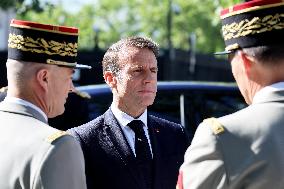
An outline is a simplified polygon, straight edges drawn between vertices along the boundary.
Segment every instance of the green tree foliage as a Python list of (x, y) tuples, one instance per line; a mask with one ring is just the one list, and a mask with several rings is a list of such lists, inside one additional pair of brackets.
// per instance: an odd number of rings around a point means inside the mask
[(18, 4), (22, 4), (24, 0), (16, 1), (18, 0), (1, 0), (0, 3), (0, 9), (1, 7), (4, 11), (5, 10), (9, 8), (14, 7)]
[[(108, 44), (122, 37), (132, 35), (144, 35), (152, 37), (156, 42), (157, 40), (162, 47), (167, 48), (168, 44), (168, 40), (167, 35), (168, 31), (167, 27), (168, 21), (169, 0), (130, 0), (126, 1), (122, 0), (118, 0), (114, 1), (110, 0), (103, 0), (96, 3), (94, 7), (95, 11), (95, 21), (102, 27), (104, 32), (101, 35), (101, 39), (104, 43), (103, 46)], [(222, 7), (226, 7), (234, 4), (240, 2), (240, 0), (192, 0), (188, 1), (182, 0), (172, 0), (172, 39), (174, 48), (189, 49), (189, 36), (191, 33), (195, 33), (197, 37), (197, 50), (203, 52), (212, 52), (223, 49), (224, 46), (220, 31), (221, 27), (219, 16)]]
[(7, 8), (12, 8), (16, 9), (17, 13), (22, 15), (30, 11), (41, 12), (43, 11), (43, 9), (40, 4), (40, 0), (32, 0), (28, 3), (25, 3), (25, 0), (1, 0), (0, 3), (0, 8), (4, 10), (9, 9)]
[(28, 11), (27, 13), (23, 14), (18, 14), (16, 18), (26, 20), (48, 24), (67, 25), (65, 26), (75, 27), (79, 28), (79, 47), (80, 49), (84, 49), (93, 48), (94, 44), (93, 42), (94, 34), (91, 23), (93, 23), (94, 13), (93, 8), (90, 6), (85, 7), (79, 12), (75, 14), (70, 13), (66, 10), (64, 9), (62, 5), (55, 6), (51, 4), (46, 4), (44, 7), (44, 11), (43, 11), (39, 13), (35, 11)]
[[(29, 11), (24, 14), (19, 14), (18, 18), (55, 24), (62, 24), (70, 26), (75, 26), (80, 29), (79, 48), (94, 48), (94, 36), (99, 35), (99, 48), (106, 48), (112, 43), (123, 37), (134, 35), (140, 35), (149, 36), (159, 43), (162, 48), (168, 48), (168, 13), (170, 0), (115, 0), (96, 0), (93, 4), (85, 5), (77, 12), (71, 13), (64, 9), (62, 5), (54, 6), (48, 4), (44, 7), (44, 11), (40, 13), (33, 11)], [(171, 37), (174, 47), (186, 50), (190, 48), (189, 43), (189, 37), (191, 33), (195, 33), (197, 37), (197, 43), (196, 47), (198, 52), (212, 52), (222, 50), (224, 46), (220, 31), (221, 27), (219, 16), (222, 7), (227, 7), (239, 2), (242, 0), (186, 0), (172, 0), (172, 12)]]

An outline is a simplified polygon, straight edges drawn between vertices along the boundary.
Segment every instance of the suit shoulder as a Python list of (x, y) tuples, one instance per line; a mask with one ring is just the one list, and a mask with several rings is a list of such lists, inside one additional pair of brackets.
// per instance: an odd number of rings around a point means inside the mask
[(167, 120), (150, 115), (149, 120), (150, 121), (151, 121), (152, 126), (156, 132), (159, 131), (163, 132), (164, 134), (162, 135), (166, 136), (167, 140), (174, 140), (176, 144), (179, 144), (180, 148), (182, 148), (185, 150), (192, 138), (192, 134), (187, 132), (184, 127), (180, 124), (175, 123), (168, 120)]
[(78, 141), (81, 143), (83, 139), (85, 142), (90, 140), (90, 137), (95, 137), (97, 132), (99, 132), (96, 130), (99, 130), (104, 124), (104, 116), (102, 115), (89, 122), (84, 124), (77, 127), (72, 128), (67, 130), (67, 132), (71, 135)]
[(183, 128), (181, 124), (175, 123), (165, 119), (161, 118), (151, 115), (149, 116), (150, 118), (151, 119), (156, 122), (159, 123), (159, 124), (169, 128), (182, 129), (183, 131)]

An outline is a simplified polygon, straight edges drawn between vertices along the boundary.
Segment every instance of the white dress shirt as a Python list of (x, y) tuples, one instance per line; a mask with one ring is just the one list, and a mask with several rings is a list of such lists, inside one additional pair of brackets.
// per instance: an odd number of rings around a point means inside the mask
[(144, 125), (143, 128), (149, 144), (152, 156), (153, 156), (150, 139), (148, 130), (147, 121), (147, 108), (144, 112), (140, 117), (136, 119), (123, 112), (114, 106), (113, 102), (111, 105), (111, 110), (120, 125), (125, 136), (135, 156), (136, 156), (135, 151), (135, 134), (134, 132), (128, 125), (131, 121), (136, 120), (140, 120), (142, 121)]
[(48, 120), (47, 115), (38, 107), (35, 105), (25, 100), (19, 98), (13, 97), (5, 97), (4, 101), (7, 102), (14, 103), (22, 105), (27, 106), (37, 111), (44, 117), (47, 122)]

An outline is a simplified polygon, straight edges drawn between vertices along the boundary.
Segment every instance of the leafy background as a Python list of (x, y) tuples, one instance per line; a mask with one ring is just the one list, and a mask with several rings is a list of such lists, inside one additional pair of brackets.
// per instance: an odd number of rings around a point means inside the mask
[(146, 0), (98, 0), (83, 6), (77, 11), (69, 11), (60, 0), (55, 6), (48, 1), (34, 0), (0, 0), (0, 6), (3, 10), (10, 8), (15, 9), (18, 19), (38, 21), (48, 24), (58, 24), (78, 27), (80, 31), (79, 44), (79, 49), (90, 49), (94, 47), (94, 39), (96, 34), (99, 39), (99, 47), (105, 49), (112, 43), (123, 37), (133, 35), (141, 35), (150, 37), (159, 43), (162, 48), (168, 48), (171, 43), (174, 48), (179, 49), (186, 50), (190, 48), (189, 38), (191, 34), (196, 34), (196, 49), (198, 52), (209, 53), (222, 50), (224, 46), (220, 31), (221, 27), (219, 16), (222, 7), (228, 7), (240, 2), (240, 0)]

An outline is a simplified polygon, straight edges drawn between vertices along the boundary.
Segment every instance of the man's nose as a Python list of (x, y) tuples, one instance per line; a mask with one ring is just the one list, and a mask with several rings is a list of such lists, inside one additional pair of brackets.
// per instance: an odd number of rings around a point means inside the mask
[(70, 85), (69, 93), (70, 92), (74, 92), (75, 90), (75, 88), (73, 82), (71, 80)]

